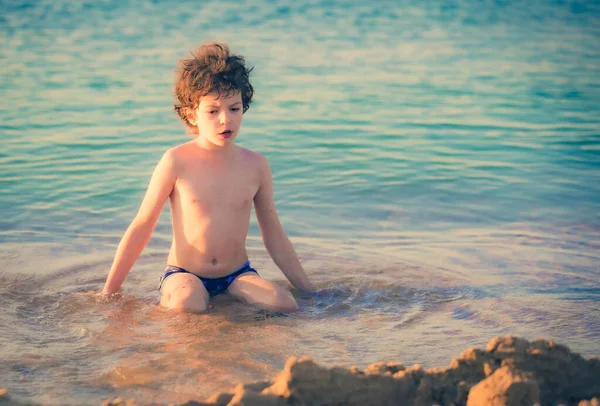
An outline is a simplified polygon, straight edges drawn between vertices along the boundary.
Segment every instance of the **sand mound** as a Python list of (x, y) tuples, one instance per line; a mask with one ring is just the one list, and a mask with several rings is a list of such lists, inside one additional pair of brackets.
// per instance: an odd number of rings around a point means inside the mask
[[(458, 405), (476, 406), (483, 405), (563, 405), (600, 406), (600, 360), (596, 358), (586, 359), (570, 351), (568, 347), (545, 340), (530, 341), (510, 336), (493, 338), (484, 350), (473, 348), (466, 350), (447, 367), (425, 370), (418, 365), (406, 367), (399, 363), (384, 362), (371, 365), (362, 372), (356, 368), (323, 368), (307, 358), (289, 357), (283, 371), (270, 381), (239, 385), (233, 393), (217, 393), (204, 402), (189, 401), (185, 406), (211, 405), (259, 405), (263, 406), (304, 405)], [(125, 404), (125, 400), (115, 400), (103, 404)]]
[(480, 349), (468, 349), (447, 367), (424, 370), (418, 365), (406, 367), (398, 363), (376, 363), (361, 371), (355, 368), (323, 368), (307, 358), (290, 357), (281, 373), (271, 381), (237, 386), (235, 393), (216, 393), (204, 403), (190, 402), (185, 406), (200, 405), (403, 405), (532, 405), (536, 403), (543, 405), (599, 405), (598, 400), (592, 398), (600, 395), (600, 361), (597, 357), (588, 360), (570, 351), (566, 346), (543, 340), (531, 342), (515, 337), (498, 337), (490, 341), (485, 351)]

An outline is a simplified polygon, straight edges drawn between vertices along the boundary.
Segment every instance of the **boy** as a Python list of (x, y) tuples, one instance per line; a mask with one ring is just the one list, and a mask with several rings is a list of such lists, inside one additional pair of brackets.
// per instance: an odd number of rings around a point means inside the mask
[(248, 109), (252, 99), (253, 91), (243, 57), (231, 54), (227, 45), (214, 43), (201, 46), (191, 58), (182, 60), (175, 87), (175, 110), (196, 138), (191, 141), (168, 150), (157, 164), (138, 212), (121, 241), (102, 293), (109, 295), (118, 291), (126, 276), (148, 242), (165, 202), (169, 197), (172, 220), (173, 238), (166, 270), (160, 281), (161, 307), (192, 312), (202, 312), (208, 309), (209, 296), (226, 292), (258, 307), (279, 311), (292, 311), (297, 309), (297, 304), (290, 292), (263, 278), (249, 264), (245, 244), (253, 202), (265, 247), (276, 264), (295, 287), (304, 291), (314, 290), (297, 258), (293, 247), (280, 223), (274, 206), (272, 176), (268, 162), (263, 155), (233, 144), (239, 132), (243, 114)]

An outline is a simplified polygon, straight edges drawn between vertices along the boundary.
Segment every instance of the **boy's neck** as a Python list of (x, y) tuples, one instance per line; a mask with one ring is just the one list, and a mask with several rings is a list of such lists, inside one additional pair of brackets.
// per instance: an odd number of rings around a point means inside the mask
[(199, 136), (195, 140), (195, 144), (200, 148), (209, 154), (216, 156), (223, 156), (228, 155), (235, 150), (236, 147), (235, 144), (230, 143), (223, 146), (216, 145), (203, 138)]

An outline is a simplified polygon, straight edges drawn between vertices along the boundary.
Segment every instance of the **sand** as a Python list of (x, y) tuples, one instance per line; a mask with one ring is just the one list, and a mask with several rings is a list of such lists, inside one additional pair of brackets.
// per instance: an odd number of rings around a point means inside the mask
[[(218, 405), (251, 405), (272, 406), (295, 405), (464, 405), (468, 406), (489, 405), (561, 405), (600, 406), (600, 359), (594, 357), (587, 359), (572, 351), (566, 346), (542, 339), (531, 342), (514, 336), (492, 338), (485, 350), (470, 347), (446, 367), (425, 369), (418, 365), (407, 367), (397, 362), (382, 362), (374, 364), (363, 370), (352, 367), (339, 367), (327, 368), (320, 366), (308, 358), (289, 357), (282, 372), (269, 381), (240, 384), (233, 392), (217, 393), (205, 400), (192, 400), (181, 405), (187, 406)], [(136, 405), (135, 399), (114, 398), (105, 401), (101, 405)], [(0, 388), (0, 403), (10, 403), (10, 394)]]
[(271, 381), (237, 386), (235, 392), (216, 394), (204, 402), (189, 402), (185, 405), (407, 405), (465, 405), (469, 406), (486, 405), (599, 405), (600, 389), (600, 360), (596, 358), (586, 359), (570, 351), (568, 347), (545, 340), (530, 341), (510, 336), (493, 338), (484, 350), (473, 348), (466, 350), (447, 367), (424, 370), (418, 365), (406, 367), (399, 363), (387, 362), (374, 364), (362, 371), (355, 368), (323, 368), (307, 358), (290, 357), (281, 373)]

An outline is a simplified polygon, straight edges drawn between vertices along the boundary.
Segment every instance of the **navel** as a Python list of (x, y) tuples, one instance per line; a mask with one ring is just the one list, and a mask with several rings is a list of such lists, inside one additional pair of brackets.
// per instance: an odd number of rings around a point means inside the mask
[(213, 258), (211, 262), (212, 262), (212, 265), (216, 265), (217, 263), (217, 259), (215, 258)]

